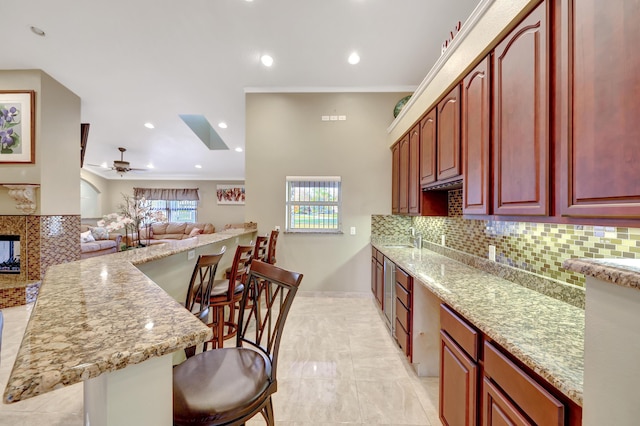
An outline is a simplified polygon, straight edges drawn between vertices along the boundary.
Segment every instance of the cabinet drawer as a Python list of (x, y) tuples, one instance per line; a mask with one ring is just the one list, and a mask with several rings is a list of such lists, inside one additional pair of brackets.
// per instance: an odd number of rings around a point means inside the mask
[(440, 319), (441, 327), (474, 361), (478, 361), (479, 333), (469, 325), (460, 317), (446, 306), (441, 304), (440, 315)]
[(395, 310), (397, 320), (401, 323), (406, 331), (410, 331), (410, 312), (403, 304), (400, 299), (396, 298), (395, 303), (396, 303)]
[(384, 263), (384, 256), (382, 252), (378, 251), (377, 250), (376, 259), (380, 264)]
[(489, 342), (484, 343), (484, 367), (485, 375), (498, 385), (521, 410), (538, 425), (564, 425), (564, 405), (500, 352)]
[(407, 292), (411, 292), (411, 283), (410, 276), (405, 272), (399, 268), (396, 268), (396, 274), (395, 278), (397, 283), (401, 285)]
[(406, 355), (410, 357), (410, 333), (407, 332), (396, 317), (395, 335), (396, 339)]
[(411, 307), (410, 300), (410, 295), (408, 291), (403, 287), (396, 282), (395, 287), (397, 300), (398, 298), (403, 303), (405, 307), (409, 308)]

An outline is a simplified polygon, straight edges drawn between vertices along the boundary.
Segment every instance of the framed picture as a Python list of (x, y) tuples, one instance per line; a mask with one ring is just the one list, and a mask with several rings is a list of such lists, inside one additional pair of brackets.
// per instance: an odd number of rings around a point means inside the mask
[(217, 185), (217, 204), (245, 205), (245, 185)]
[(35, 91), (0, 91), (0, 163), (35, 163)]

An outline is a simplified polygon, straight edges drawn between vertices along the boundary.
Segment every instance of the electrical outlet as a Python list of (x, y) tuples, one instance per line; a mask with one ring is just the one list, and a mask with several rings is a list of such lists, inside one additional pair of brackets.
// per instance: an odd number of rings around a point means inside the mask
[(446, 245), (446, 237), (443, 233), (443, 235), (441, 235), (441, 245), (444, 246)]
[(189, 260), (191, 260), (195, 258), (195, 250), (189, 250), (187, 254), (188, 261)]
[(278, 225), (277, 224), (274, 228), (274, 230), (279, 231), (280, 231), (280, 226)]
[(489, 245), (489, 254), (488, 256), (490, 261), (496, 261), (496, 247), (493, 245)]
[(351, 228), (350, 226), (350, 235), (356, 235), (356, 227), (352, 226)]

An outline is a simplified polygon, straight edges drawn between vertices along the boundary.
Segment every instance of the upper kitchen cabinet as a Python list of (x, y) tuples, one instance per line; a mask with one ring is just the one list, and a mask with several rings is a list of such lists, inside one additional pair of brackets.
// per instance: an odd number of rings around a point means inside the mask
[(543, 2), (538, 6), (498, 44), (494, 51), (493, 122), (494, 213), (500, 215), (547, 215), (549, 211), (549, 133), (549, 49), (547, 33), (548, 2)]
[(420, 184), (420, 125), (416, 124), (409, 132), (409, 150), (408, 173), (408, 213), (414, 215), (420, 214), (421, 193)]
[(437, 109), (438, 113), (437, 122), (437, 178), (439, 182), (450, 180), (461, 175), (460, 134), (460, 86), (458, 83), (438, 104)]
[(399, 176), (398, 180), (399, 202), (399, 213), (404, 214), (408, 214), (408, 199), (409, 177), (409, 165), (410, 145), (409, 134), (407, 134), (399, 141)]
[(463, 172), (465, 179), (463, 190), (463, 214), (489, 214), (490, 203), (489, 199), (490, 177), (490, 81), (491, 57), (487, 56), (464, 78), (462, 86), (462, 132)]
[(400, 143), (398, 142), (392, 146), (391, 151), (392, 149), (392, 214), (398, 214), (400, 201), (399, 192), (400, 166)]
[(421, 146), (420, 169), (420, 184), (423, 186), (430, 184), (436, 181), (436, 125), (437, 115), (436, 108), (433, 108), (422, 118), (419, 124), (420, 128), (420, 142)]
[(559, 16), (556, 29), (558, 33), (557, 55), (560, 59), (557, 89), (559, 91), (557, 112), (561, 165), (560, 169), (561, 183), (559, 209), (563, 216), (584, 217), (638, 218), (640, 214), (640, 118), (640, 55), (636, 54), (640, 41), (638, 22), (640, 18), (640, 3), (635, 0), (622, 0), (612, 3), (595, 0), (567, 0), (558, 3), (556, 11)]

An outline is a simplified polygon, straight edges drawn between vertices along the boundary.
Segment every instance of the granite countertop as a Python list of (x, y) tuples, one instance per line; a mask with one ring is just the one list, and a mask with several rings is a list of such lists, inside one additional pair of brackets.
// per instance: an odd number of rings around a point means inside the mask
[(584, 365), (584, 310), (498, 277), (471, 267), (426, 249), (402, 248), (389, 248), (381, 244), (371, 243), (388, 258), (416, 279), (415, 283), (423, 285), (440, 299), (462, 315), (486, 335), (507, 350), (577, 404), (582, 405)]
[(4, 393), (3, 402), (10, 403), (32, 397), (138, 363), (153, 357), (159, 357), (203, 342), (211, 337), (212, 331), (134, 266), (213, 243), (227, 240), (256, 230), (230, 229), (221, 232), (169, 243), (91, 258), (50, 267), (45, 274), (39, 294), (28, 324)]
[(640, 289), (640, 259), (614, 258), (610, 259), (568, 259), (563, 262), (563, 267), (573, 271), (621, 286)]

